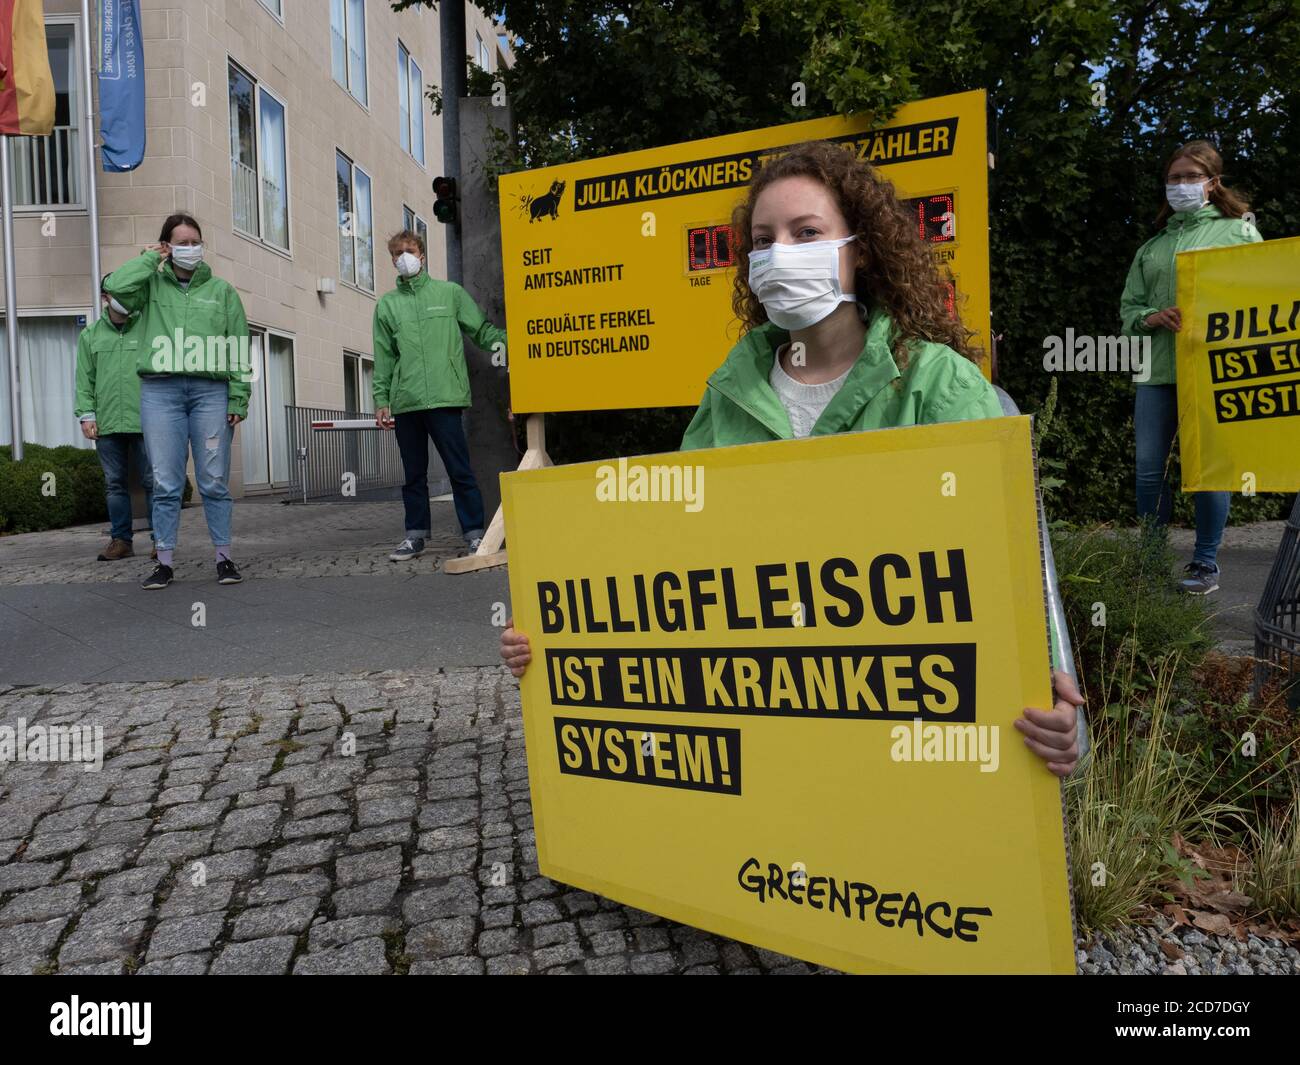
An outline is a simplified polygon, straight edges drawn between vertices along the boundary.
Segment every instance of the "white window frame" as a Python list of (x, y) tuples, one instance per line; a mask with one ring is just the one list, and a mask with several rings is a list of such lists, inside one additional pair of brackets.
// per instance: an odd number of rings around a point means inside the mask
[[(264, 9), (283, 26), (285, 23), (283, 13), (284, 0), (258, 0)], [(276, 11), (272, 4), (274, 4), (281, 9)]]
[[(289, 211), (291, 182), (288, 135), (289, 127), (289, 112), (286, 100), (266, 87), (250, 69), (227, 54), (227, 86), (226, 113), (230, 113), (229, 69), (232, 65), (252, 82), (254, 110), (253, 119), (254, 146), (256, 158), (257, 192), (256, 204), (258, 233), (252, 233), (239, 227), (235, 218), (235, 197), (232, 177), (231, 204), (231, 228), (234, 233), (282, 255), (292, 259), (292, 217)], [(285, 220), (286, 246), (282, 247), (269, 240), (263, 234), (265, 226), (262, 196), (264, 179), (263, 161), (261, 93), (266, 93), (282, 108), (284, 116), (285, 198), (286, 216)]]
[[(405, 56), (405, 76), (407, 116), (407, 147), (403, 150), (424, 169), (427, 162), (427, 139), (425, 135), (423, 104), (424, 97), (422, 68), (400, 37), (397, 42), (400, 56)], [(413, 73), (418, 75), (419, 92), (417, 97), (418, 107), (412, 111), (409, 91)], [(422, 152), (423, 157), (414, 155), (416, 122), (420, 124)], [(404, 86), (399, 80), (399, 94)], [(401, 114), (399, 105), (399, 124)]]
[[(370, 184), (370, 210), (369, 227), (371, 243), (372, 272), (377, 280), (378, 267), (374, 221), (375, 184), (373, 174), (360, 165), (347, 153), (336, 146), (336, 174), (338, 157), (342, 157), (349, 164), (350, 170), (349, 181), (351, 214), (353, 219), (353, 232), (351, 236), (353, 243), (353, 271), (354, 279), (350, 281), (342, 277), (342, 261), (338, 260), (340, 279), (340, 283), (371, 296), (376, 296), (376, 288), (366, 288), (357, 281), (357, 244), (358, 236), (356, 223), (357, 213), (357, 203), (355, 175), (358, 170), (366, 176)], [(337, 203), (334, 209), (337, 215)]]
[[(403, 229), (408, 229), (420, 235), (422, 227), (426, 248), (426, 257), (428, 252), (428, 229), (427, 222), (405, 203), (403, 205)], [(407, 225), (407, 216), (410, 215), (411, 225)]]
[[(369, 114), (370, 110), (369, 71), (370, 73), (369, 46), (371, 37), (368, 24), (368, 5), (366, 0), (361, 0), (363, 33), (365, 38), (365, 45), (363, 50), (364, 72), (364, 83), (363, 88), (365, 100), (360, 99), (353, 90), (351, 82), (351, 70), (348, 61), (348, 27), (347, 22), (348, 0), (344, 0), (343, 6), (344, 32), (344, 76), (347, 83), (341, 84), (331, 75), (331, 81), (351, 98), (359, 106)], [(332, 54), (330, 60), (332, 68)]]
[[(476, 29), (475, 33), (477, 45), (477, 54), (475, 58), (476, 63), (485, 71), (492, 74), (492, 55), (480, 33)], [(486, 58), (486, 64), (482, 61)]]
[[(80, 98), (84, 91), (81, 75), (83, 60), (81, 49), (86, 45), (79, 15), (71, 14), (49, 14), (44, 17), (44, 25), (71, 25), (73, 29), (73, 46), (76, 75), (77, 116), (73, 116), (77, 121), (77, 149), (79, 154), (84, 155), (81, 149), (84, 142), (84, 134), (81, 127), (85, 120), (84, 107)], [(86, 183), (90, 177), (90, 170), (86, 160), (82, 159), (78, 176), (79, 202), (69, 204), (14, 204), (13, 210), (15, 217), (48, 214), (77, 216), (89, 214), (85, 195)], [(13, 137), (10, 142), (10, 159), (16, 170), (17, 142), (25, 140), (33, 145), (38, 138), (23, 138)], [(14, 179), (16, 195), (16, 173)]]
[[(291, 367), (294, 402), (297, 406), (298, 384), (298, 369), (297, 365), (299, 348), (297, 334), (281, 328), (264, 326), (254, 322), (248, 322), (250, 341), (255, 332), (263, 337), (261, 356), (261, 372), (257, 381), (252, 382), (252, 388), (261, 387), (264, 405), (267, 399), (267, 368), (269, 361), (269, 337), (275, 336), (288, 341), (292, 352)], [(267, 439), (263, 442), (266, 446), (268, 482), (250, 482), (255, 492), (271, 492), (284, 489), (292, 480), (292, 465), (294, 457), (291, 453), (288, 457), (290, 467), (288, 481), (274, 481), (273, 472), (270, 410), (268, 405), (266, 423)], [(240, 442), (241, 452), (240, 476), (243, 477), (243, 452), (246, 442), (241, 428)]]
[[(344, 362), (345, 374), (355, 373), (353, 387), (358, 399), (358, 409), (360, 413), (373, 413), (373, 392), (364, 392), (361, 370), (364, 364), (369, 364), (373, 382), (374, 360), (373, 355), (345, 348), (342, 350)], [(347, 381), (344, 377), (343, 397), (339, 405), (346, 410)], [(365, 409), (367, 400), (370, 405), (370, 410)]]

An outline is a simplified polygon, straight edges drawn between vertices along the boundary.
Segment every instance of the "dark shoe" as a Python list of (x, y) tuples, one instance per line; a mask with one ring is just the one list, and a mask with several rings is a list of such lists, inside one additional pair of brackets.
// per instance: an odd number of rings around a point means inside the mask
[(218, 583), (224, 585), (237, 584), (242, 582), (242, 577), (233, 561), (225, 558), (217, 562), (216, 568)]
[(143, 582), (142, 587), (147, 590), (155, 590), (167, 587), (173, 581), (173, 571), (171, 567), (159, 563), (148, 578)]
[(391, 561), (408, 561), (420, 556), (425, 551), (425, 540), (421, 538), (408, 538), (404, 539), (395, 551), (389, 555)]
[(133, 556), (133, 546), (131, 541), (114, 538), (110, 543), (97, 557), (99, 561), (115, 561)]
[(1192, 562), (1185, 567), (1184, 571), (1186, 575), (1180, 582), (1180, 587), (1186, 594), (1201, 595), (1208, 595), (1219, 588), (1220, 569), (1218, 565), (1208, 566), (1202, 563)]

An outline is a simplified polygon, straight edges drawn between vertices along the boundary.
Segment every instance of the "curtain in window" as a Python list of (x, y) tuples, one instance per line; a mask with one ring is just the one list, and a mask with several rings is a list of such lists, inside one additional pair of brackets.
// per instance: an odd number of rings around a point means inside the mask
[(353, 95), (363, 104), (367, 104), (366, 76), (365, 8), (363, 0), (347, 0), (347, 35), (348, 85)]
[(403, 150), (410, 151), (410, 120), (409, 97), (409, 55), (399, 41), (398, 48), (398, 89), (399, 111), (399, 141)]
[(260, 95), (261, 119), (262, 179), (263, 239), (287, 251), (289, 245), (285, 113), (283, 105), (263, 91)]
[(263, 485), (269, 482), (269, 469), (266, 441), (267, 435), (267, 406), (265, 396), (265, 334), (260, 330), (250, 329), (250, 360), (255, 379), (251, 384), (247, 417), (238, 427), (244, 485)]
[(412, 60), (410, 64), (409, 91), (410, 96), (409, 107), (411, 126), (411, 153), (420, 163), (424, 164), (424, 130), (422, 96), (422, 73), (418, 65)]
[(269, 338), (268, 359), (265, 379), (269, 425), (270, 472), (272, 482), (279, 484), (289, 481), (290, 460), (285, 408), (295, 403), (293, 341), (289, 338), (272, 334)]
[(354, 222), (356, 235), (356, 282), (359, 286), (368, 290), (374, 290), (374, 265), (371, 192), (370, 178), (360, 169), (354, 168), (354, 181), (356, 202)]
[[(93, 443), (84, 439), (74, 414), (76, 344), (79, 331), (75, 318), (55, 316), (19, 316), (19, 364), (22, 387), (22, 414), (24, 441), (49, 446), (70, 445), (91, 449)], [(12, 444), (8, 372), (0, 373), (0, 444)], [(0, 315), (0, 365), (7, 365), (7, 338)]]
[(344, 0), (331, 0), (331, 61), (333, 78), (340, 86), (347, 87), (347, 67)]

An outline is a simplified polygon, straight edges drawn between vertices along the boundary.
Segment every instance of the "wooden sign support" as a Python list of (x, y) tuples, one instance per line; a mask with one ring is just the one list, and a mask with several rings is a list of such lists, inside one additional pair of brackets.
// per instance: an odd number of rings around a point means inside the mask
[[(507, 553), (503, 546), (505, 538), (505, 525), (502, 505), (498, 507), (475, 554), (448, 559), (443, 564), (443, 570), (450, 574), (471, 572), (503, 565), (507, 563)], [(554, 465), (546, 452), (545, 439), (544, 413), (527, 415), (526, 428), (527, 447), (519, 465), (518, 470), (529, 470)]]

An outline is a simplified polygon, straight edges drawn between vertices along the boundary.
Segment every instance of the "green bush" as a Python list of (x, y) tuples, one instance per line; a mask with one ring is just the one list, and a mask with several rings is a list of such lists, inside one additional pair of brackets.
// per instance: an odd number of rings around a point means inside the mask
[(9, 446), (0, 447), (0, 533), (19, 533), (58, 528), (105, 519), (107, 515), (104, 477), (95, 451), (65, 445), (54, 448), (29, 443), (24, 445), (24, 459), (19, 463), (13, 463)]
[(1162, 662), (1176, 656), (1180, 682), (1198, 666), (1212, 644), (1208, 612), (1203, 597), (1187, 596), (1178, 589), (1174, 576), (1175, 557), (1164, 536), (1095, 527), (1081, 530), (1055, 529), (1052, 538), (1061, 596), (1080, 674), (1094, 690), (1087, 696), (1096, 708), (1110, 705), (1121, 688), (1149, 688)]

